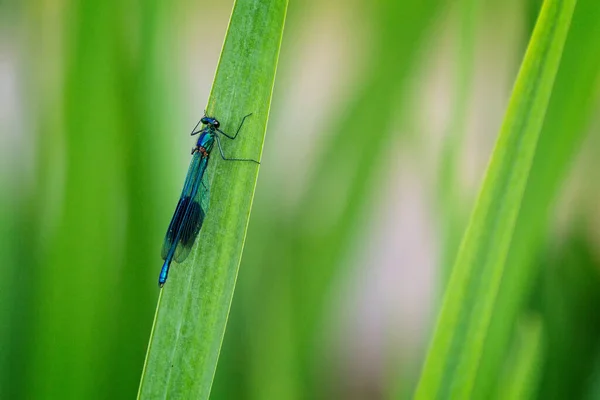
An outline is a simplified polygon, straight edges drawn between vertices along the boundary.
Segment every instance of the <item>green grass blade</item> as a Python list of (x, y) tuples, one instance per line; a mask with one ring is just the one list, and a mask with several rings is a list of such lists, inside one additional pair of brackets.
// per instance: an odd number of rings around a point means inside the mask
[[(208, 398), (214, 375), (229, 311), (245, 238), (258, 171), (256, 165), (243, 163), (224, 163), (215, 153), (208, 171), (211, 198), (209, 211), (195, 248), (187, 261), (179, 265), (175, 264), (160, 297), (139, 391), (138, 398)], [(245, 114), (252, 113), (238, 139), (222, 143), (228, 155), (246, 158), (258, 158), (262, 150), (288, 0), (238, 0), (234, 7), (206, 112), (219, 118), (223, 131), (234, 131)], [(203, 107), (199, 104), (199, 115)]]
[[(345, 273), (344, 258), (358, 236), (363, 233), (371, 211), (369, 207), (389, 160), (386, 152), (398, 138), (396, 121), (406, 121), (411, 117), (399, 118), (399, 114), (406, 112), (398, 100), (407, 93), (411, 73), (419, 57), (419, 52), (435, 19), (443, 9), (444, 2), (439, 0), (407, 1), (386, 0), (371, 3), (375, 30), (368, 49), (361, 49), (361, 57), (368, 59), (372, 67), (364, 73), (364, 80), (350, 99), (339, 116), (331, 119), (331, 128), (322, 128), (334, 132), (325, 136), (320, 144), (319, 157), (312, 162), (307, 182), (310, 182), (294, 211), (291, 225), (283, 228), (289, 232), (289, 275), (292, 283), (293, 337), (293, 365), (289, 370), (296, 372), (300, 383), (296, 386), (308, 392), (308, 398), (329, 397), (320, 391), (319, 383), (332, 378), (327, 375), (333, 371), (323, 368), (317, 375), (314, 371), (315, 365), (327, 366), (326, 353), (315, 356), (315, 344), (320, 341), (323, 306), (330, 297), (335, 280)], [(359, 121), (364, 116), (377, 116), (372, 135), (368, 134), (368, 156), (358, 156), (365, 154), (365, 126)], [(275, 299), (278, 293), (271, 291)], [(279, 334), (274, 329), (270, 334)], [(293, 282), (303, 282), (299, 286)]]
[(470, 398), (477, 375), (484, 342), (487, 335), (504, 270), (520, 207), (555, 78), (576, 1), (572, 0), (547, 0), (544, 4), (518, 76), (503, 124), (476, 205), (460, 248), (447, 290), (441, 312), (416, 394), (416, 399), (449, 398)]
[(538, 310), (544, 321), (545, 339), (545, 347), (549, 350), (541, 367), (543, 373), (538, 392), (539, 399), (583, 398), (590, 388), (590, 376), (595, 366), (597, 356), (600, 352), (600, 315), (597, 310), (597, 306), (600, 302), (600, 263), (595, 249), (597, 245), (586, 230), (587, 221), (579, 219), (571, 229), (571, 233), (559, 242), (550, 242), (543, 263), (543, 272), (536, 281), (537, 292), (534, 310)]
[(444, 284), (448, 279), (460, 242), (460, 235), (464, 230), (468, 215), (465, 211), (471, 208), (465, 207), (459, 178), (460, 168), (459, 157), (464, 146), (471, 93), (472, 89), (475, 54), (475, 41), (477, 30), (477, 19), (481, 2), (477, 0), (461, 0), (460, 5), (461, 13), (459, 21), (460, 26), (459, 41), (457, 53), (457, 69), (454, 80), (451, 118), (449, 122), (447, 135), (442, 147), (439, 174), (438, 192), (436, 197), (439, 201), (438, 206), (442, 213), (442, 230), (444, 246), (439, 280)]
[(496, 394), (495, 398), (499, 400), (510, 399), (529, 399), (534, 398), (538, 388), (541, 371), (541, 366), (544, 356), (544, 331), (541, 318), (537, 315), (528, 315), (520, 324), (516, 337), (515, 343), (512, 349), (508, 365), (506, 366), (501, 386)]
[[(127, 112), (121, 108), (120, 76), (123, 66), (117, 54), (122, 35), (121, 22), (126, 16), (125, 10), (114, 1), (81, 0), (65, 2), (65, 12), (60, 11), (54, 18), (46, 16), (41, 5), (31, 4), (31, 49), (41, 49), (39, 61), (32, 64), (32, 90), (41, 101), (37, 104), (36, 171), (35, 182), (24, 206), (25, 216), (17, 254), (27, 254), (19, 260), (27, 275), (27, 302), (20, 304), (24, 313), (21, 319), (29, 322), (21, 337), (28, 341), (21, 356), (24, 376), (21, 390), (23, 398), (92, 398), (101, 392), (109, 399), (115, 387), (121, 387), (121, 379), (109, 379), (122, 368), (121, 364), (113, 362), (111, 371), (105, 369), (109, 355), (114, 353), (114, 328), (120, 317), (117, 300), (121, 292), (120, 279), (123, 232), (128, 228), (121, 206), (125, 168), (124, 143), (128, 143), (129, 137), (123, 128)], [(124, 342), (135, 335), (124, 335), (117, 338)], [(53, 44), (48, 47), (41, 44), (47, 40)], [(132, 353), (118, 354), (125, 359)], [(53, 33), (56, 25), (62, 34)]]
[(557, 76), (548, 110), (523, 199), (507, 263), (507, 267), (501, 286), (484, 352), (485, 356), (480, 367), (480, 374), (476, 387), (476, 396), (485, 397), (495, 391), (494, 386), (517, 320), (529, 295), (539, 269), (539, 255), (545, 251), (545, 242), (554, 213), (553, 203), (571, 163), (588, 131), (587, 127), (597, 110), (598, 89), (600, 82), (600, 53), (596, 50), (600, 45), (600, 9), (596, 0), (578, 0), (560, 68)]

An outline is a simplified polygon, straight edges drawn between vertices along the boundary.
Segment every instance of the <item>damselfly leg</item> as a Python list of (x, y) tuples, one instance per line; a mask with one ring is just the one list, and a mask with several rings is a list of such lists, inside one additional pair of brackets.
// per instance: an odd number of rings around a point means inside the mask
[(219, 129), (216, 129), (217, 131), (225, 136), (230, 139), (235, 139), (240, 131), (244, 123), (246, 118), (252, 115), (254, 113), (250, 113), (246, 115), (245, 115), (242, 120), (235, 134), (235, 135), (232, 136)]

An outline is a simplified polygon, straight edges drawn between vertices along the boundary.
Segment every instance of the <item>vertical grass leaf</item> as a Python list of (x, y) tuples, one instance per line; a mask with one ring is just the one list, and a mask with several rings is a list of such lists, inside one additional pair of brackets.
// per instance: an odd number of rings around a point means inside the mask
[(537, 144), (575, 6), (576, 0), (545, 0), (514, 87), (505, 118), (495, 147), (468, 227), (460, 247), (416, 394), (416, 399), (451, 398), (467, 398), (471, 396), (481, 360), (482, 348), (488, 332), (515, 226)]
[(519, 324), (514, 344), (511, 349), (507, 364), (501, 379), (502, 384), (496, 393), (495, 399), (527, 399), (536, 398), (542, 368), (541, 367), (544, 358), (545, 340), (543, 327), (541, 318), (537, 314), (532, 314), (525, 317)]
[[(216, 367), (238, 272), (258, 171), (257, 165), (249, 163), (226, 163), (214, 154), (209, 167), (207, 183), (210, 188), (210, 208), (204, 225), (192, 253), (184, 263), (173, 265), (168, 281), (160, 296), (139, 390), (138, 398), (208, 398)], [(247, 120), (239, 137), (234, 141), (223, 142), (224, 150), (229, 157), (259, 158), (263, 145), (288, 0), (237, 0), (234, 6), (207, 108), (207, 113), (218, 118), (224, 131), (234, 131), (245, 114), (254, 113)], [(198, 105), (199, 115), (204, 105)], [(157, 259), (157, 273), (160, 264)]]
[(600, 53), (596, 50), (600, 45), (600, 9), (596, 0), (579, 0), (576, 7), (546, 116), (529, 176), (506, 265), (505, 271), (494, 312), (494, 316), (486, 342), (478, 379), (473, 397), (484, 398), (496, 391), (497, 379), (517, 322), (531, 292), (540, 268), (539, 256), (546, 252), (546, 241), (555, 211), (554, 203), (562, 187), (573, 160), (577, 155), (589, 130), (588, 126), (595, 116), (599, 97), (598, 88), (600, 84)]

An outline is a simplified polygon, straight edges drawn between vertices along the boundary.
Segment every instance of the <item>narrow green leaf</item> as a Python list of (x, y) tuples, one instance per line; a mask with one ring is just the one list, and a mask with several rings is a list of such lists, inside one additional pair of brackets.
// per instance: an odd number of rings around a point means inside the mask
[[(24, 364), (21, 394), (23, 398), (52, 398), (91, 399), (101, 391), (109, 399), (115, 387), (125, 388), (121, 379), (108, 379), (120, 366), (106, 372), (108, 355), (114, 354), (115, 325), (119, 322), (118, 301), (122, 292), (119, 279), (122, 268), (123, 238), (128, 225), (123, 209), (126, 145), (130, 137), (123, 128), (128, 110), (120, 108), (122, 63), (117, 51), (122, 42), (122, 22), (127, 16), (119, 1), (68, 0), (53, 18), (48, 16), (41, 2), (30, 2), (32, 19), (30, 53), (40, 50), (39, 59), (32, 68), (32, 92), (41, 101), (36, 104), (37, 122), (35, 182), (24, 206), (25, 213), (17, 253), (27, 279), (27, 302), (19, 304), (22, 310), (21, 321), (28, 321), (27, 329), (21, 337), (28, 337), (21, 356)], [(118, 338), (124, 342), (133, 336), (126, 335)], [(55, 31), (57, 23), (61, 28), (62, 35)], [(119, 353), (124, 359), (132, 353)]]
[(572, 0), (546, 0), (542, 9), (515, 85), (502, 128), (489, 164), (481, 191), (457, 256), (436, 328), (416, 394), (416, 399), (449, 398), (470, 398), (477, 375), (484, 342), (487, 336), (505, 265), (528, 176), (535, 154), (538, 137), (541, 130), (576, 1)]
[(600, 302), (600, 264), (596, 252), (596, 244), (586, 230), (584, 220), (578, 219), (567, 236), (562, 237), (560, 242), (550, 242), (542, 263), (543, 269), (537, 281), (537, 294), (533, 309), (540, 312), (544, 322), (545, 347), (549, 350), (541, 366), (543, 373), (538, 392), (539, 399), (582, 399), (590, 389), (590, 377), (594, 369), (597, 355), (600, 354), (600, 315), (596, 307)]
[(544, 354), (544, 333), (542, 321), (539, 316), (534, 314), (524, 318), (519, 327), (516, 337), (515, 343), (511, 351), (510, 360), (506, 367), (505, 373), (502, 380), (502, 384), (495, 398), (499, 400), (512, 399), (527, 399), (534, 398), (534, 395), (537, 391), (542, 367), (541, 366)]
[[(320, 144), (319, 157), (312, 162), (306, 182), (310, 182), (294, 210), (291, 225), (283, 227), (288, 233), (290, 254), (283, 254), (284, 264), (288, 264), (292, 292), (293, 350), (283, 355), (282, 360), (294, 362), (288, 370), (296, 373), (299, 388), (309, 392), (308, 398), (327, 397), (319, 383), (334, 377), (328, 375), (334, 371), (323, 366), (327, 365), (327, 354), (318, 352), (316, 344), (322, 340), (323, 305), (329, 300), (335, 280), (345, 273), (344, 260), (358, 235), (364, 234), (365, 222), (369, 219), (372, 196), (380, 185), (379, 180), (389, 164), (385, 153), (398, 138), (396, 121), (407, 121), (411, 117), (399, 118), (406, 110), (399, 101), (408, 91), (409, 77), (419, 56), (419, 52), (435, 19), (443, 9), (444, 2), (439, 0), (413, 0), (407, 1), (385, 0), (365, 3), (364, 8), (373, 13), (371, 19), (376, 29), (368, 47), (361, 50), (361, 57), (369, 60), (371, 67), (365, 73), (362, 81), (341, 114), (331, 118), (331, 128), (323, 128), (333, 133), (324, 136)], [(373, 134), (365, 138), (365, 126), (358, 122), (363, 116), (376, 116)], [(365, 156), (365, 140), (368, 140), (368, 156)], [(315, 375), (315, 365), (320, 365), (322, 369)], [(274, 299), (278, 294), (274, 291), (270, 291)], [(273, 329), (269, 334), (278, 335)]]
[(460, 235), (464, 230), (467, 220), (467, 216), (464, 198), (461, 192), (459, 162), (465, 139), (474, 65), (475, 41), (480, 4), (479, 0), (462, 0), (460, 4), (461, 13), (459, 21), (460, 29), (458, 37), (457, 68), (454, 81), (451, 117), (447, 128), (448, 132), (442, 148), (439, 175), (438, 193), (436, 197), (439, 201), (438, 206), (442, 211), (442, 230), (444, 246), (441, 265), (440, 280), (443, 284), (447, 282), (460, 242)]
[(539, 256), (545, 249), (545, 242), (554, 213), (553, 203), (560, 190), (566, 174), (588, 131), (587, 127), (597, 111), (598, 89), (600, 82), (600, 54), (597, 50), (600, 45), (600, 10), (597, 0), (578, 0), (576, 8), (546, 117), (524, 195), (498, 298), (486, 343), (474, 397), (485, 398), (496, 391), (494, 387), (519, 315), (526, 303), (539, 268)]
[[(258, 171), (256, 165), (243, 163), (226, 163), (213, 155), (209, 168), (210, 204), (206, 220), (194, 249), (186, 262), (174, 265), (168, 281), (161, 293), (139, 391), (138, 398), (208, 398), (226, 325), (245, 238)], [(253, 112), (236, 141), (223, 142), (224, 150), (230, 157), (259, 158), (263, 144), (288, 0), (237, 0), (234, 7), (208, 104), (207, 113), (220, 119), (222, 130), (233, 131), (238, 126), (243, 116)]]

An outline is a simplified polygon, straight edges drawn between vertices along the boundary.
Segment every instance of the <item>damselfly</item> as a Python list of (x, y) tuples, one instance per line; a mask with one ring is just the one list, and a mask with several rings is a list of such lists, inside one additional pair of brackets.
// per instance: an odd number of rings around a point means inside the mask
[[(220, 134), (229, 139), (235, 139), (240, 131), (248, 114), (242, 120), (235, 134), (230, 135), (221, 130), (219, 120), (204, 115), (192, 130), (191, 135), (199, 134), (196, 145), (192, 150), (192, 158), (185, 181), (182, 193), (164, 239), (161, 256), (164, 261), (159, 277), (159, 286), (163, 287), (167, 279), (171, 261), (182, 263), (188, 256), (203, 224), (208, 206), (208, 190), (203, 180), (210, 154), (216, 141), (222, 159), (228, 161), (239, 161), (260, 163), (252, 159), (228, 158), (224, 154), (219, 135)], [(204, 125), (201, 129), (197, 130), (200, 124)]]

